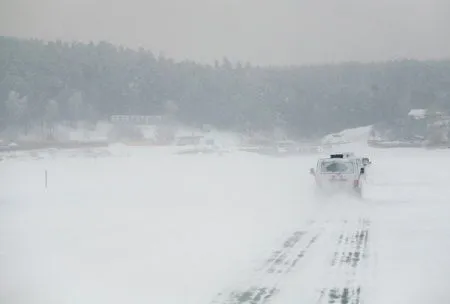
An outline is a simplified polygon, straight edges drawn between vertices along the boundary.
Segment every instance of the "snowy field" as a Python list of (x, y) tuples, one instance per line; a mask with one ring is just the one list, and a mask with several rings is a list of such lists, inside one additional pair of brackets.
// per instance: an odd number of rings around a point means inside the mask
[[(223, 155), (173, 155), (162, 149), (116, 147), (100, 157), (64, 152), (31, 157), (26, 156), (0, 161), (0, 304), (43, 304), (156, 303), (160, 304), (291, 303), (348, 303), (391, 304), (447, 303), (449, 294), (450, 260), (450, 151), (429, 151), (408, 149), (374, 150), (359, 146), (349, 146), (344, 149), (364, 153), (375, 162), (368, 172), (363, 201), (338, 196), (321, 201), (313, 196), (313, 180), (307, 170), (315, 165), (316, 157), (271, 158), (243, 152), (235, 152)], [(48, 175), (48, 187), (45, 189), (45, 170)]]

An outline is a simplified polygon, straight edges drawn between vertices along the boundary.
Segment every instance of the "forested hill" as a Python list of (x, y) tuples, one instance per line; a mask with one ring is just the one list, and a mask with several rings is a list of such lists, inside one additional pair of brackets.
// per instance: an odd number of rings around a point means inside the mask
[(222, 128), (236, 130), (269, 130), (276, 126), (284, 127), (296, 135), (313, 135), (355, 126), (365, 125), (406, 115), (410, 108), (435, 107), (450, 110), (450, 61), (435, 61), (431, 62), (405, 61), (366, 64), (352, 63), (333, 65), (302, 67), (265, 68), (242, 64), (232, 65), (226, 58), (211, 66), (197, 64), (193, 62), (176, 62), (170, 59), (156, 56), (147, 50), (133, 50), (105, 43), (92, 44), (52, 42), (48, 43), (36, 40), (22, 40), (0, 36), (0, 120), (3, 126), (12, 125), (20, 127), (44, 121), (74, 120), (85, 119), (92, 120), (103, 119), (113, 114), (161, 115), (170, 111), (181, 122), (192, 124), (209, 124)]

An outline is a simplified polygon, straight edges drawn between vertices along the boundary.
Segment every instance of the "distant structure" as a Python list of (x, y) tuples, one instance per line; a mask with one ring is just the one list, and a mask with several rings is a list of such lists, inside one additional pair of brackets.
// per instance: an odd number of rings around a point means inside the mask
[(427, 115), (428, 110), (426, 109), (411, 109), (408, 114), (408, 116), (414, 119), (424, 119)]
[(409, 117), (414, 119), (417, 120), (425, 119), (430, 120), (445, 120), (450, 116), (443, 112), (437, 111), (431, 111), (428, 109), (411, 109), (408, 114)]
[(115, 123), (131, 124), (140, 125), (158, 125), (164, 122), (164, 116), (156, 116), (134, 115), (113, 115), (111, 116), (110, 117), (110, 122)]

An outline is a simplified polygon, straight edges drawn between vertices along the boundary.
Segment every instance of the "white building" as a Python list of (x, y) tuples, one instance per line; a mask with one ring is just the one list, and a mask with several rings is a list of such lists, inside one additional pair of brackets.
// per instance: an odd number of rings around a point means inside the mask
[(163, 122), (164, 118), (163, 116), (156, 116), (136, 115), (112, 115), (109, 120), (113, 123), (124, 123), (128, 124), (145, 125), (157, 125)]

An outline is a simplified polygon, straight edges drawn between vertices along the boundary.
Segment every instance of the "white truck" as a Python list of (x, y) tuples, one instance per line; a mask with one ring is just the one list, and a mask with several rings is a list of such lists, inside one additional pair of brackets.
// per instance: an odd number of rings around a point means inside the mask
[(315, 177), (316, 186), (320, 193), (326, 193), (345, 192), (354, 194), (360, 198), (362, 195), (362, 191), (363, 183), (366, 167), (361, 157), (357, 157), (352, 153), (345, 152), (347, 153), (340, 153), (332, 154), (327, 158), (322, 158), (317, 161), (316, 168), (311, 168), (309, 173)]

